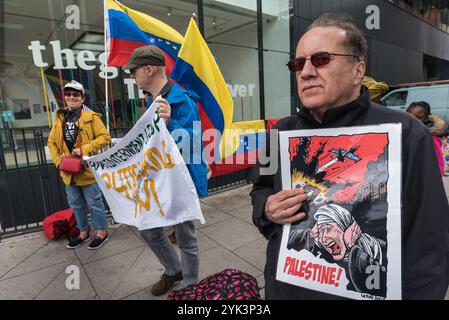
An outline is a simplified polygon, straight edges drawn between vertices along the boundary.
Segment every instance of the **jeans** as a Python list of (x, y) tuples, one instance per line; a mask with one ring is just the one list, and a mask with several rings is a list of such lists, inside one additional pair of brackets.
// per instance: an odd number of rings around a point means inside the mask
[(87, 213), (85, 204), (87, 204), (90, 210), (92, 227), (97, 230), (106, 230), (108, 226), (105, 209), (100, 189), (97, 183), (83, 186), (70, 185), (66, 185), (67, 200), (76, 218), (77, 226), (80, 231), (86, 231), (89, 226), (87, 219)]
[(181, 287), (184, 288), (198, 281), (199, 267), (199, 250), (195, 227), (193, 221), (187, 221), (173, 226), (174, 228), (178, 245), (181, 251), (181, 263), (177, 253), (162, 228), (156, 228), (139, 231), (142, 237), (153, 251), (165, 269), (165, 273), (170, 276), (173, 276), (182, 271), (183, 279), (181, 283)]

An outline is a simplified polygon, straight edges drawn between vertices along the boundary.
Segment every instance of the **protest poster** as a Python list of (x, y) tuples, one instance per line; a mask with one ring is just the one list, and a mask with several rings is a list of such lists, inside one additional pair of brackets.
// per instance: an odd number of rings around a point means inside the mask
[(443, 166), (444, 164), (444, 174), (445, 176), (449, 176), (449, 137), (443, 137), (445, 138), (441, 138), (442, 144)]
[(372, 126), (308, 130), (284, 131), (279, 134), (280, 140), (281, 168), (283, 189), (303, 188), (309, 197), (299, 212), (307, 213), (305, 218), (291, 225), (284, 225), (278, 262), (276, 279), (290, 284), (347, 298), (380, 300), (401, 298), (401, 129), (401, 124), (386, 124)]

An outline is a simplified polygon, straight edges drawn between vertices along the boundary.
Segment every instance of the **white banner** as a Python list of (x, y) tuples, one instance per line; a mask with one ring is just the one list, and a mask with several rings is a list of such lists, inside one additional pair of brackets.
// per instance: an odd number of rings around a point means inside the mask
[(178, 148), (166, 127), (164, 120), (156, 112), (157, 104), (153, 103), (126, 136), (124, 137), (110, 149), (96, 156), (84, 158), (93, 172), (109, 206), (116, 222), (134, 226), (142, 230), (173, 225), (198, 218), (204, 225), (205, 221), (202, 214), (198, 197), (194, 184)]

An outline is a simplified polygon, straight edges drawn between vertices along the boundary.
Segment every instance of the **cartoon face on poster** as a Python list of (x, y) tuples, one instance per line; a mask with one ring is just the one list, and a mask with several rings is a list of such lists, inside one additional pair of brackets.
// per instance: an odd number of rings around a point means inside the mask
[(372, 126), (330, 129), (288, 131), (280, 132), (281, 164), (283, 189), (303, 188), (309, 197), (298, 212), (305, 212), (307, 217), (291, 225), (284, 225), (282, 240), (277, 269), (277, 279), (294, 285), (343, 297), (358, 299), (401, 299), (401, 215), (400, 206), (401, 152), (401, 124), (387, 124)]

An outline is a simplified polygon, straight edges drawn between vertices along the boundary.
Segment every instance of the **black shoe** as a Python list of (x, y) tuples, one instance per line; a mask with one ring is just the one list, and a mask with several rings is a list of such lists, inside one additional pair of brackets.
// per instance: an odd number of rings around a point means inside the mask
[(79, 247), (84, 242), (89, 240), (89, 234), (87, 234), (86, 238), (82, 239), (79, 236), (75, 238), (69, 238), (69, 243), (65, 246), (70, 249), (75, 249)]
[(106, 233), (106, 235), (103, 239), (97, 236), (93, 241), (89, 244), (88, 249), (93, 250), (95, 250), (103, 246), (103, 244), (108, 240), (108, 236)]

